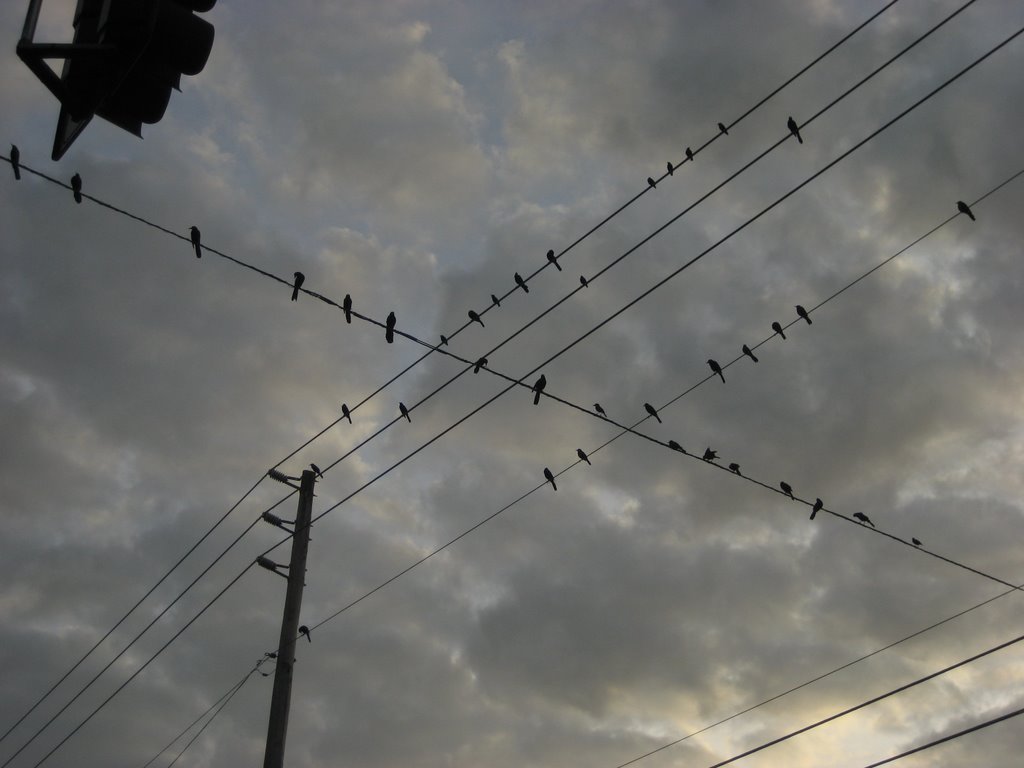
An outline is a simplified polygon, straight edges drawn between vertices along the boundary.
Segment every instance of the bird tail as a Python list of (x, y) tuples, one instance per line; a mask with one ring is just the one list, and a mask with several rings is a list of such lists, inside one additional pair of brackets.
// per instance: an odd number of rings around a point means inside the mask
[(83, 198), (81, 193), (75, 190), (74, 194), (74, 198), (76, 203), (80, 204), (81, 203)]
[(553, 490), (557, 491), (557, 486), (553, 478), (551, 481), (552, 487), (553, 485)]
[(18, 165), (14, 165), (12, 164), (14, 175), (16, 180), (20, 180), (21, 176), (20, 169)]
[(759, 362), (759, 359), (752, 353), (751, 352), (750, 356), (755, 363)]
[(535, 395), (533, 401), (533, 405), (538, 405), (541, 395), (540, 391), (539, 390), (535, 392)]
[(393, 343), (394, 339), (393, 330), (388, 328), (386, 331), (386, 340), (388, 344)]
[(194, 247), (195, 253), (197, 258), (201, 258), (201, 248), (200, 244), (196, 243), (195, 242)]
[(972, 221), (976, 221), (976, 219), (973, 213), (969, 211), (967, 211), (967, 214)]
[(654, 416), (660, 425), (661, 424), (663, 423), (660, 417), (657, 413), (653, 413)]
[(719, 371), (717, 372), (721, 379), (724, 384), (725, 382), (724, 375), (722, 371)]
[(291, 301), (297, 301), (298, 293), (298, 287), (294, 287), (293, 290), (291, 297)]
[(803, 144), (803, 140), (798, 130), (795, 135), (798, 140), (798, 143)]

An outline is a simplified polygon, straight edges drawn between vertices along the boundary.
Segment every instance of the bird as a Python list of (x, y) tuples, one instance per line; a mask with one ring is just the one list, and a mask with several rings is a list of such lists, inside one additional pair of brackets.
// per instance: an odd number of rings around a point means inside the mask
[(811, 320), (807, 311), (803, 306), (799, 305), (795, 305), (796, 313), (797, 311), (798, 316), (805, 320), (809, 325), (812, 324), (812, 320)]
[(546, 255), (547, 260), (555, 266), (558, 271), (562, 271), (562, 267), (559, 265), (553, 249), (549, 249)]
[(440, 335), (441, 345), (446, 346), (448, 345), (448, 340), (446, 336), (442, 334)]
[(397, 320), (394, 311), (389, 313), (386, 319), (386, 340), (390, 345), (394, 340), (394, 331)]
[(473, 369), (473, 374), (478, 374), (481, 368), (486, 366), (488, 361), (485, 357), (480, 357), (476, 362)]
[[(971, 209), (968, 204), (963, 201), (957, 201), (957, 207), (960, 212), (967, 215), (972, 221), (977, 221)], [(13, 152), (12, 155), (13, 158)]]
[(557, 491), (557, 486), (553, 475), (549, 468), (545, 467), (543, 471), (545, 477), (548, 482), (550, 482), (554, 490)]
[(411, 424), (411, 418), (408, 407), (404, 403), (400, 402), (399, 407), (401, 415), (404, 416)]
[(742, 345), (742, 350), (743, 354), (749, 357), (756, 363), (759, 361), (747, 344)]
[(650, 188), (655, 189), (657, 185), (656, 184), (656, 183), (652, 177), (648, 177), (647, 182)]
[(872, 527), (876, 527), (874, 524), (866, 514), (859, 512), (854, 512), (853, 517), (863, 523), (871, 525)]
[(718, 122), (717, 126), (721, 134), (728, 135), (728, 131), (726, 127), (723, 123), (719, 122)]
[(786, 338), (785, 334), (781, 325), (779, 322), (776, 321), (771, 324), (771, 326), (774, 332), (779, 335), (785, 340)]
[(823, 507), (823, 503), (820, 498), (816, 498), (815, 502), (813, 506), (811, 514), (809, 519), (814, 520), (816, 515)]
[(9, 155), (10, 155), (10, 161), (16, 181), (21, 179), (20, 168), (20, 149), (12, 143)]
[(305, 279), (304, 273), (297, 271), (294, 274), (294, 278), (293, 291), (291, 297), (291, 301), (297, 301), (299, 291)]
[(607, 418), (607, 414), (603, 408), (599, 403), (595, 403), (594, 408), (595, 412), (604, 417)]
[(305, 625), (301, 625), (298, 629), (300, 634), (306, 637), (307, 641), (311, 643), (311, 632), (309, 628)]
[(662, 423), (662, 422), (655, 408), (649, 403), (644, 402), (644, 407), (648, 414), (656, 419), (658, 423)]
[(315, 463), (311, 463), (310, 466), (311, 468), (318, 477), (323, 478), (323, 473), (319, 467)]
[(916, 546), (922, 546), (922, 544), (921, 540), (917, 539), (916, 537), (912, 537), (912, 543)]
[(670, 160), (667, 164), (667, 172), (669, 176), (672, 176), (674, 172), (674, 167)]
[(350, 294), (346, 294), (343, 300), (342, 307), (347, 323), (351, 325), (352, 309), (352, 299)]
[(728, 469), (738, 475), (741, 475), (740, 469), (740, 465), (734, 462), (729, 464)]
[(191, 241), (197, 258), (201, 258), (202, 251), (201, 250), (201, 234), (199, 228), (193, 225), (189, 229)]
[(782, 490), (786, 495), (795, 500), (791, 486), (785, 481), (780, 481), (779, 485)]
[(690, 147), (686, 147), (685, 153), (686, 155), (687, 160), (691, 161), (691, 163), (694, 159), (694, 154)]
[(76, 173), (71, 178), (71, 185), (75, 202), (79, 204), (82, 202), (82, 180), (80, 174)]
[(721, 377), (722, 382), (725, 383), (724, 375), (722, 371), (721, 367), (718, 362), (712, 359), (708, 359), (707, 363), (713, 372)]
[(341, 408), (343, 417), (347, 419), (351, 426), (352, 422), (350, 411), (347, 405), (348, 404), (342, 403)]
[(532, 390), (535, 393), (533, 401), (534, 405), (538, 405), (540, 400), (541, 394), (547, 384), (545, 374), (542, 374), (533, 385)]
[(669, 440), (668, 445), (670, 449), (678, 451), (685, 454), (686, 452), (684, 448), (675, 440)]
[(800, 144), (804, 143), (803, 142), (798, 126), (796, 122), (792, 116), (790, 116), (787, 121), (787, 126), (791, 133), (791, 134), (795, 136)]
[(583, 287), (587, 287), (590, 285), (589, 284), (585, 276), (581, 275), (580, 278), (580, 283)]
[(514, 279), (517, 285), (522, 288), (525, 293), (529, 293), (529, 289), (525, 281), (517, 271), (514, 275)]
[(492, 304), (497, 307), (501, 307), (500, 301), (496, 295), (495, 294), (491, 294)]
[(576, 453), (580, 460), (585, 461), (588, 465), (592, 465), (587, 455), (583, 450), (578, 448), (576, 451)]
[(467, 314), (472, 322), (478, 322), (482, 327), (486, 327), (485, 326), (480, 316), (477, 312), (473, 310), (469, 310)]
[(717, 460), (718, 456), (717, 452), (708, 447), (703, 454), (702, 459), (706, 461), (712, 461)]

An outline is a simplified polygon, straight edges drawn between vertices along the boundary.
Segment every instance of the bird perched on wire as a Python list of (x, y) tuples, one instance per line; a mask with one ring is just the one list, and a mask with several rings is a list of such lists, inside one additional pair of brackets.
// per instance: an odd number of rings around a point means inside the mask
[(972, 221), (977, 221), (971, 209), (968, 204), (963, 201), (957, 201), (957, 207), (960, 213), (966, 214)]
[(647, 182), (650, 188), (655, 189), (656, 189), (656, 183), (652, 177), (648, 177)]
[(754, 354), (750, 348), (746, 344), (742, 344), (742, 350), (743, 354), (751, 358), (756, 364), (759, 360)]
[(473, 369), (473, 374), (478, 374), (481, 369), (487, 365), (487, 358), (481, 357), (475, 362)]
[(410, 424), (411, 422), (411, 418), (408, 407), (404, 403), (400, 402), (399, 407), (401, 415), (407, 419)]
[(674, 167), (671, 161), (670, 160), (667, 164), (667, 172), (670, 177), (674, 174)]
[(525, 293), (529, 293), (529, 288), (525, 281), (517, 271), (514, 275), (514, 279), (517, 285), (522, 288)]
[(733, 462), (728, 465), (729, 470), (733, 472), (738, 475), (741, 475), (740, 466), (738, 463)]
[(394, 340), (394, 332), (397, 320), (394, 310), (388, 314), (386, 321), (386, 340), (390, 345)]
[(544, 374), (541, 374), (531, 389), (534, 393), (533, 405), (538, 405), (540, 400), (541, 394), (545, 387), (547, 382)]
[(717, 452), (708, 447), (703, 454), (702, 459), (710, 462), (716, 460), (718, 456)]
[(799, 305), (795, 305), (796, 313), (797, 311), (798, 316), (806, 321), (808, 325), (812, 324), (812, 320), (811, 320), (807, 311), (803, 306)]
[(770, 325), (775, 333), (781, 336), (784, 341), (786, 338), (785, 334), (781, 325), (779, 322), (775, 321)]
[(15, 179), (19, 180), (21, 179), (20, 168), (20, 150), (16, 145), (12, 144), (10, 149), (9, 156)]
[(443, 346), (447, 346), (448, 344), (448, 340), (446, 336), (442, 334), (440, 335), (441, 345)]
[(814, 520), (817, 514), (823, 507), (823, 503), (820, 498), (816, 498), (810, 516), (809, 520)]
[(725, 383), (724, 375), (721, 367), (718, 362), (713, 359), (708, 359), (707, 363), (713, 372), (713, 374), (719, 375), (723, 383)]
[(728, 131), (726, 127), (722, 122), (717, 122), (717, 126), (721, 134), (728, 135)]
[(342, 307), (347, 324), (351, 324), (352, 310), (353, 303), (350, 294), (346, 294), (343, 300)]
[(491, 296), (492, 304), (497, 307), (500, 307), (501, 305), (500, 301), (496, 295), (492, 293)]
[(341, 408), (342, 412), (342, 416), (347, 419), (351, 426), (352, 422), (350, 411), (346, 403), (342, 403)]
[(657, 420), (659, 424), (662, 422), (655, 408), (649, 403), (644, 402), (644, 407), (648, 414), (653, 417)]
[(852, 515), (855, 519), (861, 522), (872, 526), (873, 528), (876, 527), (874, 524), (866, 514), (860, 512), (856, 512)]
[(586, 276), (581, 275), (579, 279), (580, 283), (582, 287), (587, 287), (590, 285), (585, 277)]
[(195, 254), (197, 258), (201, 258), (202, 253), (201, 246), (201, 234), (199, 228), (193, 225), (189, 229), (191, 242), (194, 248)]
[(311, 643), (311, 632), (309, 628), (305, 625), (301, 625), (298, 629), (301, 636), (305, 636), (308, 642)]
[(795, 500), (793, 493), (792, 488), (786, 481), (782, 481), (778, 484), (782, 490), (786, 495)]
[(792, 116), (790, 116), (787, 121), (787, 126), (791, 133), (791, 134), (795, 136), (800, 144), (804, 143), (803, 142), (798, 126), (796, 122)]
[(294, 274), (294, 280), (293, 289), (291, 297), (291, 301), (296, 301), (298, 297), (299, 291), (305, 279), (304, 273), (297, 271)]
[(310, 466), (314, 472), (316, 476), (322, 479), (323, 477), (323, 473), (319, 467), (315, 463), (311, 463)]
[(911, 542), (916, 546), (922, 546), (922, 544), (921, 540), (917, 539), (916, 537), (912, 537)]
[(691, 163), (694, 159), (694, 154), (690, 147), (686, 147), (685, 153), (686, 155), (687, 160), (691, 161)]
[(549, 249), (546, 255), (547, 260), (556, 267), (557, 271), (562, 271), (562, 268), (559, 264), (556, 257), (553, 249)]
[(549, 468), (545, 467), (543, 470), (543, 473), (546, 479), (552, 486), (555, 491), (557, 491), (557, 486), (553, 475)]
[(595, 412), (604, 417), (607, 418), (607, 414), (603, 408), (599, 403), (595, 403), (594, 408)]
[(667, 442), (670, 449), (686, 454), (686, 450), (676, 441), (671, 439)]
[(79, 204), (82, 202), (82, 180), (80, 174), (76, 173), (71, 178), (71, 185), (75, 202)]
[(477, 312), (473, 310), (469, 310), (467, 314), (471, 321), (479, 323), (482, 327), (486, 327), (485, 326), (480, 316)]
[(578, 458), (583, 461), (592, 466), (590, 461), (587, 455), (583, 450), (578, 448), (576, 451)]

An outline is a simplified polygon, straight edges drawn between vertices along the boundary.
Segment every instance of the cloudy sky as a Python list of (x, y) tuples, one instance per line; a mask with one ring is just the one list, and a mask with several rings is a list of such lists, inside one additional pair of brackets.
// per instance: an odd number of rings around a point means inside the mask
[[(973, 206), (976, 223), (962, 215), (801, 322), (793, 305), (811, 308), (1024, 168), (1024, 35), (555, 360), (545, 363), (1024, 25), (1024, 6), (1014, 0), (979, 0), (928, 39), (745, 172), (510, 341), (506, 340), (787, 134), (787, 115), (802, 123), (960, 5), (962, 0), (903, 0), (741, 122), (739, 116), (884, 4), (879, 0), (547, 2), (220, 2), (207, 16), (218, 32), (210, 61), (140, 140), (96, 120), (59, 164), (48, 159), (58, 105), (14, 54), (25, 2), (0, 8), (0, 152), (16, 142), (24, 164), (66, 182), (78, 171), (86, 192), (183, 235), (195, 223), (207, 245), (286, 279), (300, 269), (308, 287), (379, 322), (395, 310), (399, 330), (432, 343), (503, 299), (450, 341), (450, 351), (532, 384), (542, 363), (549, 393), (630, 426), (659, 408), (637, 431), (701, 455), (708, 446), (746, 475), (842, 514), (864, 513), (883, 531), (1012, 584), (1023, 581), (1024, 326), (1024, 176)], [(621, 431), (591, 415), (515, 388), (321, 518), (313, 528), (301, 622), (314, 626), (469, 528), (531, 493), (449, 548), (322, 626), (298, 646), (287, 754), (289, 766), (615, 767), (1007, 591), (1006, 586), (825, 512), (810, 522), (808, 506), (651, 441)], [(304, 295), (292, 304), (288, 287), (102, 207), (25, 171), (19, 183), (0, 165), (3, 269), (0, 273), (0, 703), (6, 732), (264, 473), (423, 354), (423, 348)], [(255, 566), (45, 763), (54, 766), (142, 766), (276, 647), (285, 581)], [(648, 768), (709, 765), (1020, 635), (1019, 597), (1010, 594), (885, 652), (638, 762)], [(1022, 706), (1024, 649), (1017, 645), (743, 761), (744, 766), (862, 766)], [(313, 461), (324, 468), (398, 416), (398, 402), (418, 406), (319, 480), (313, 513), (333, 507), (507, 387), (497, 375), (467, 373), (430, 397), (466, 366), (433, 354), (280, 466), (296, 476)], [(282, 534), (261, 522), (10, 765), (32, 767)], [(265, 478), (181, 568), (0, 745), (0, 761), (9, 758), (288, 488)], [(272, 679), (253, 675), (178, 765), (257, 765), (262, 760)], [(1017, 765), (1024, 746), (1019, 720), (1007, 722), (900, 762), (913, 766)], [(38, 39), (68, 40), (72, 0), (48, 0)], [(645, 187), (648, 175), (660, 182), (545, 270), (547, 249), (560, 253)], [(707, 358), (730, 364), (745, 344), (760, 347), (711, 380)], [(665, 165), (716, 139), (664, 180)], [(528, 294), (514, 290), (513, 273), (531, 276)], [(168, 765), (184, 740), (153, 764)], [(294, 497), (274, 511), (292, 516)]]

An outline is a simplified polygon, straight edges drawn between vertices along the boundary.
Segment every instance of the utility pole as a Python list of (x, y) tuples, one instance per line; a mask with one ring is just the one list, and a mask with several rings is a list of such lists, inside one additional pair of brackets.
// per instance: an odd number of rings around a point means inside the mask
[(306, 565), (314, 486), (316, 475), (311, 469), (302, 472), (297, 515), (294, 526), (290, 564), (288, 568), (287, 589), (278, 648), (265, 754), (264, 768), (283, 768), (283, 764), (288, 723), (296, 641), (298, 631)]

